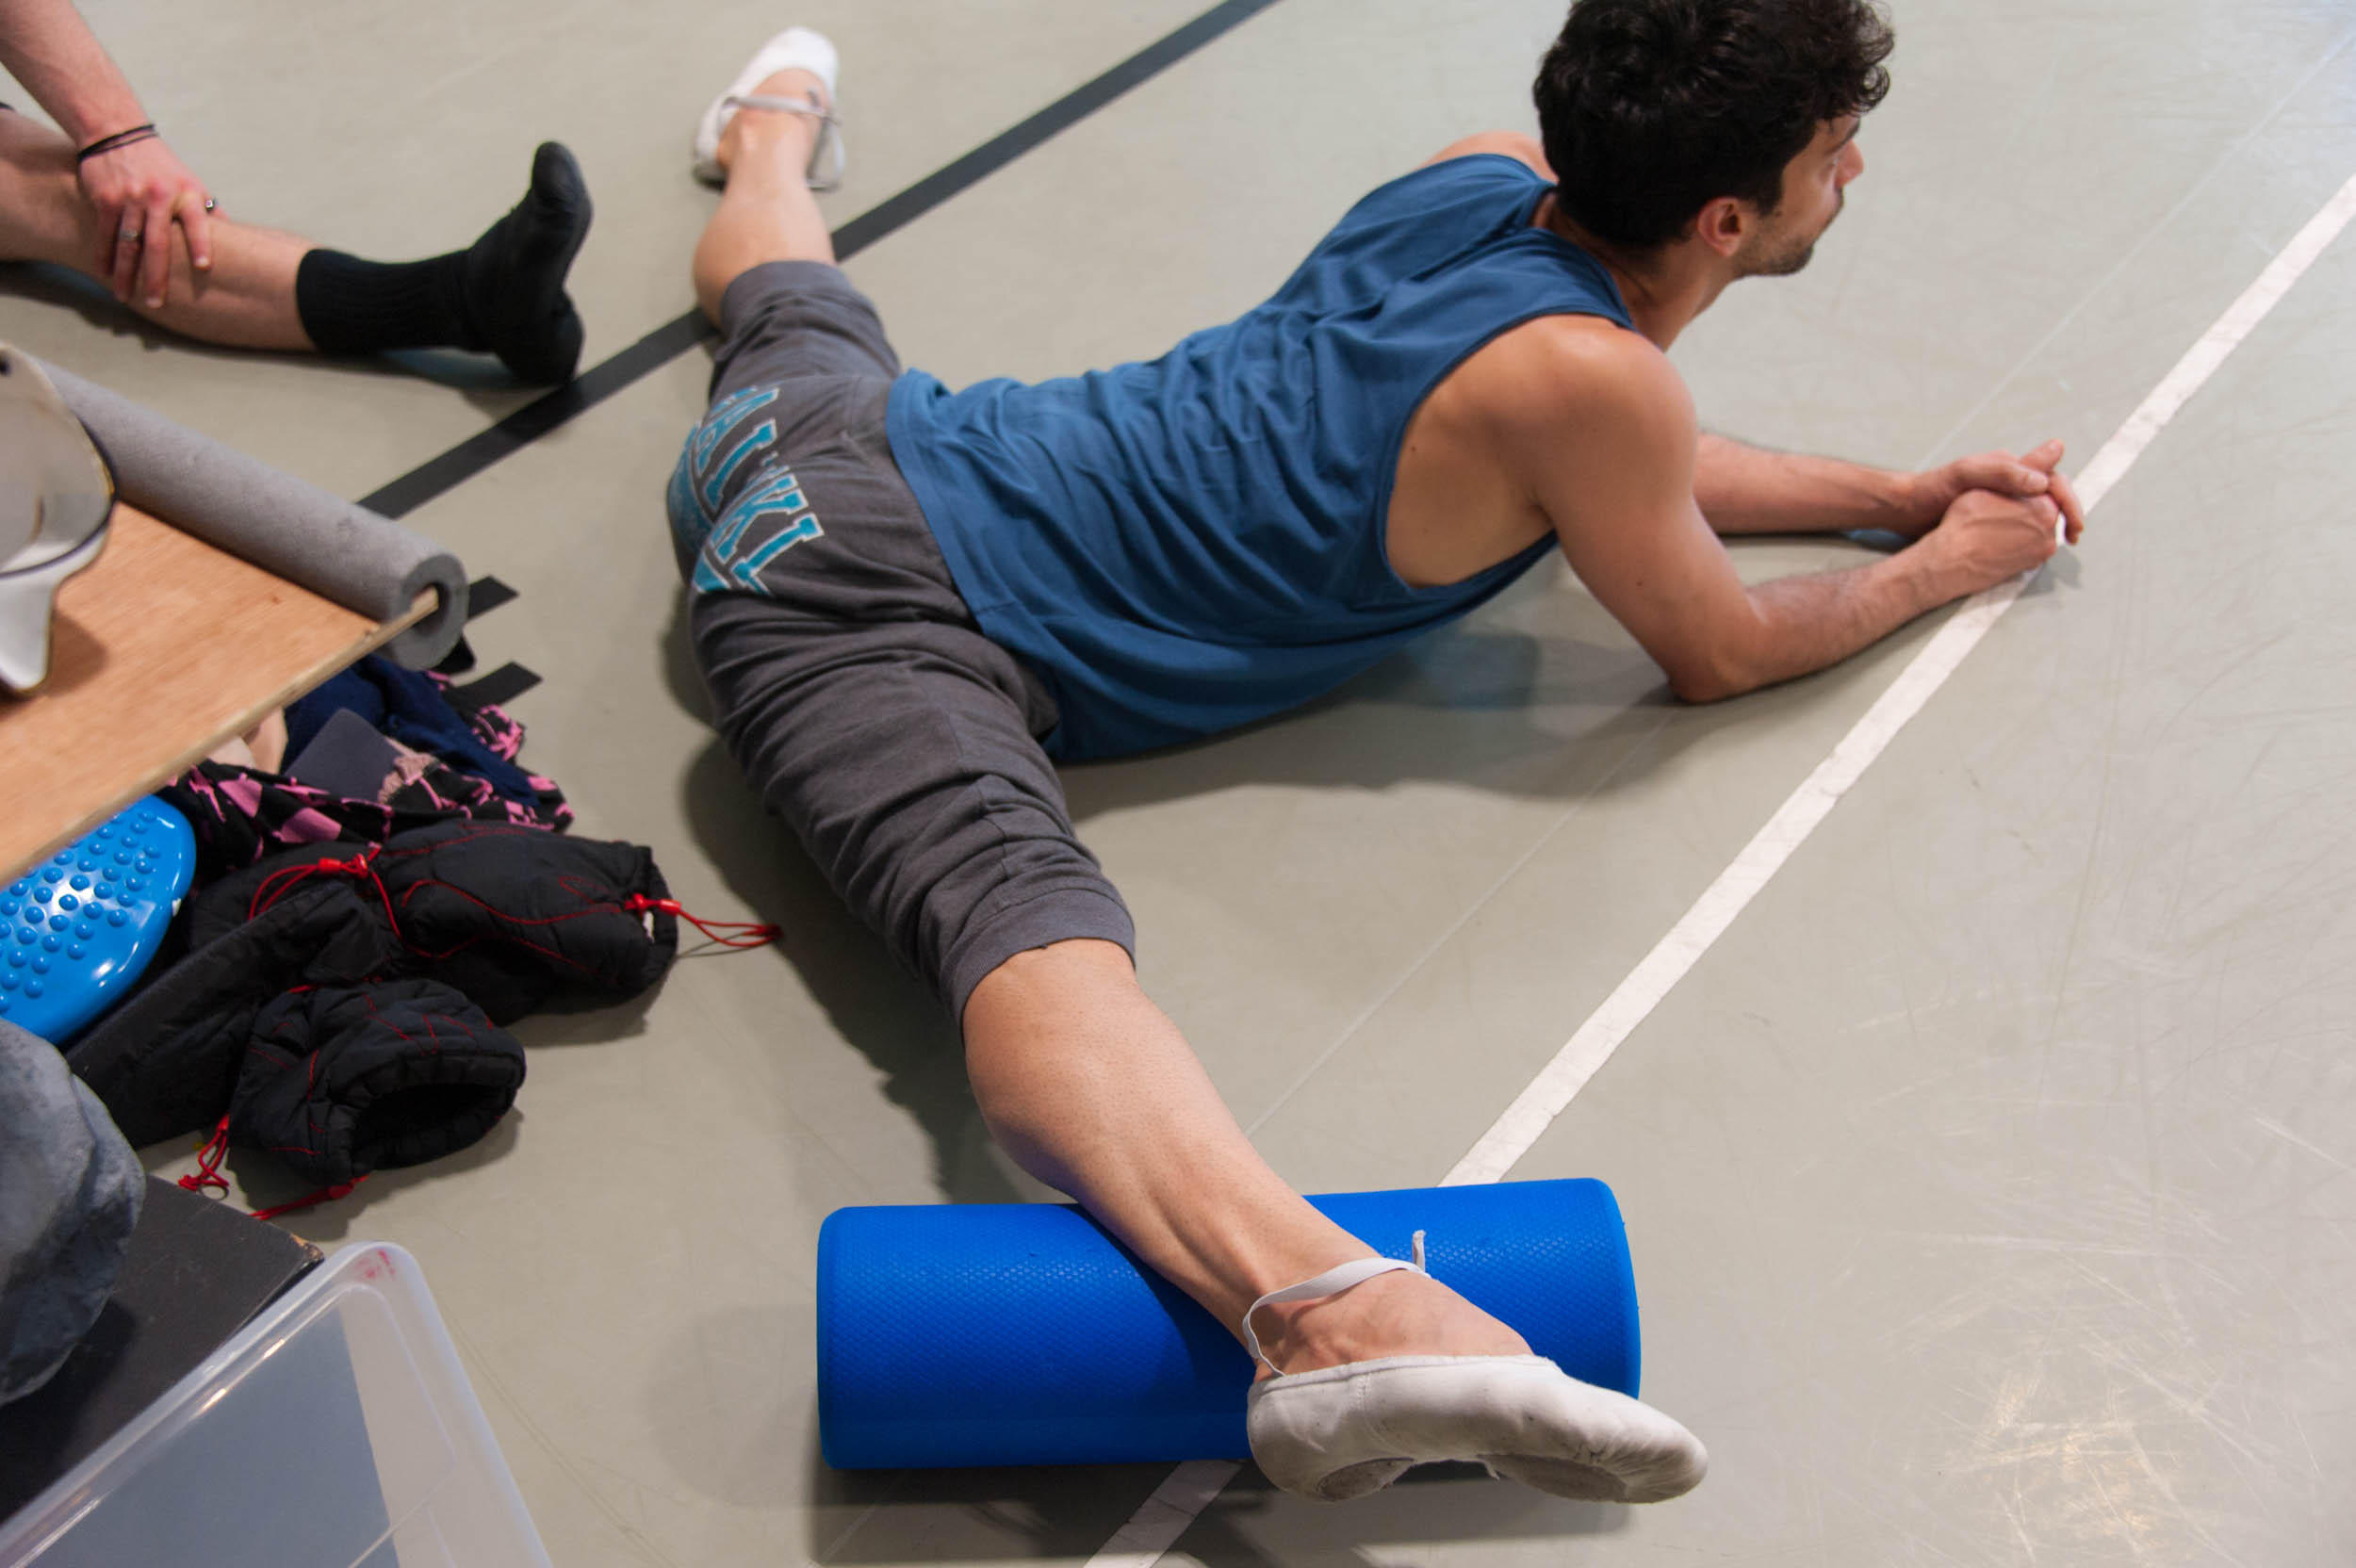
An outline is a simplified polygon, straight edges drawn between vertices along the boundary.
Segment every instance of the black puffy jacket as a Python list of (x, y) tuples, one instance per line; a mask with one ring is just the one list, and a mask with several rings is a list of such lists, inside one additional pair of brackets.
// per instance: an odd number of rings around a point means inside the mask
[(524, 1071), (521, 1048), (499, 1025), (541, 1008), (603, 1005), (636, 995), (662, 976), (676, 953), (678, 920), (648, 849), (458, 819), (397, 836), (377, 851), (331, 842), (275, 855), (205, 890), (188, 912), (189, 953), (98, 1021), (67, 1055), (135, 1146), (212, 1128), (228, 1115), (232, 1142), (271, 1149), (323, 1183), (349, 1181), (371, 1168), (428, 1160), (478, 1139), (512, 1103)]

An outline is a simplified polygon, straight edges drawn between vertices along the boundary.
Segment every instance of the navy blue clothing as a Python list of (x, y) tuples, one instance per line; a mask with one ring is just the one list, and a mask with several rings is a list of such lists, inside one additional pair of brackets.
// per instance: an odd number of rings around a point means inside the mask
[(426, 673), (404, 669), (380, 655), (369, 655), (286, 707), (287, 759), (298, 758), (334, 711), (347, 708), (395, 742), (438, 757), (450, 766), (483, 778), (500, 797), (534, 808), (541, 804), (541, 789), (524, 770), (490, 749), (445, 696), (442, 686)]
[(1325, 693), (1410, 639), (1461, 616), (1497, 594), (1552, 547), (1547, 540), (1461, 583), (1415, 589), (1392, 570), (1383, 541), (1400, 448), (1413, 414), (1448, 371), (1497, 335), (1537, 317), (1574, 313), (1631, 324), (1612, 278), (1594, 257), (1530, 221), (1548, 187), (1520, 161), (1486, 154), (1432, 165), (1382, 187), (1358, 203), (1270, 300), (1233, 322), (1191, 335), (1160, 359), (1029, 385), (999, 378), (951, 394), (936, 378), (911, 370), (894, 384), (887, 416), (891, 452), (921, 504), (960, 593), (988, 637), (1025, 659), (1046, 681), (1061, 717), (1046, 749), (1066, 760), (1122, 754), (1227, 729)]

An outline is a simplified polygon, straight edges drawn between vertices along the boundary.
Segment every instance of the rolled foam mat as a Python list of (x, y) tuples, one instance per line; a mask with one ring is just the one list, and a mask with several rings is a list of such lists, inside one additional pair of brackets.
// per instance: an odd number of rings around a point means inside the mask
[(431, 587), (438, 596), (434, 609), (386, 645), (385, 654), (410, 669), (430, 668), (452, 648), (464, 625), (467, 600), (466, 572), (454, 557), (420, 534), (194, 432), (44, 361), (41, 368), (105, 452), (114, 469), (119, 494), (132, 505), (358, 613), (383, 622), (405, 612), (418, 592)]
[[(1075, 1206), (1018, 1204), (844, 1208), (828, 1217), (819, 1234), (816, 1336), (821, 1446), (827, 1463), (841, 1469), (1159, 1462), (1248, 1457), (1244, 1408), (1253, 1368), (1237, 1341), (1189, 1298), (1148, 1270)], [(1637, 1305), (1624, 1228), (1611, 1189), (1596, 1180), (1561, 1180), (1312, 1197), (1311, 1203), (1386, 1256), (1408, 1257), (1414, 1231), (1424, 1230), (1430, 1273), (1515, 1330), (1575, 1378), (1635, 1396), (1641, 1364)]]

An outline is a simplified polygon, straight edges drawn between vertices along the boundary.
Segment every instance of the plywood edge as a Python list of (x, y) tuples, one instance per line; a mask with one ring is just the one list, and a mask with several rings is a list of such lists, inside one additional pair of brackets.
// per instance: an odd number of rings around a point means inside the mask
[(0, 881), (12, 877), (118, 814), (129, 805), (196, 764), (226, 741), (248, 732), (274, 710), (283, 708), (352, 663), (376, 650), (434, 610), (437, 594), (431, 589), (421, 592), (407, 612), (398, 619), (374, 625), (368, 632), (240, 710), (237, 719), (218, 732), (191, 742), (180, 754), (77, 814), (64, 829), (0, 869)]

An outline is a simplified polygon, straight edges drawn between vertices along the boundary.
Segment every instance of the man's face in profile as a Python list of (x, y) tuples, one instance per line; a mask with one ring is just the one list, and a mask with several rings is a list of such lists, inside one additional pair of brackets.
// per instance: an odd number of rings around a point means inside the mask
[(1856, 141), (1859, 119), (1852, 115), (1822, 125), (1811, 143), (1785, 166), (1781, 198), (1736, 255), (1741, 276), (1788, 276), (1806, 268), (1817, 242), (1844, 207), (1846, 185), (1863, 171), (1863, 158)]

